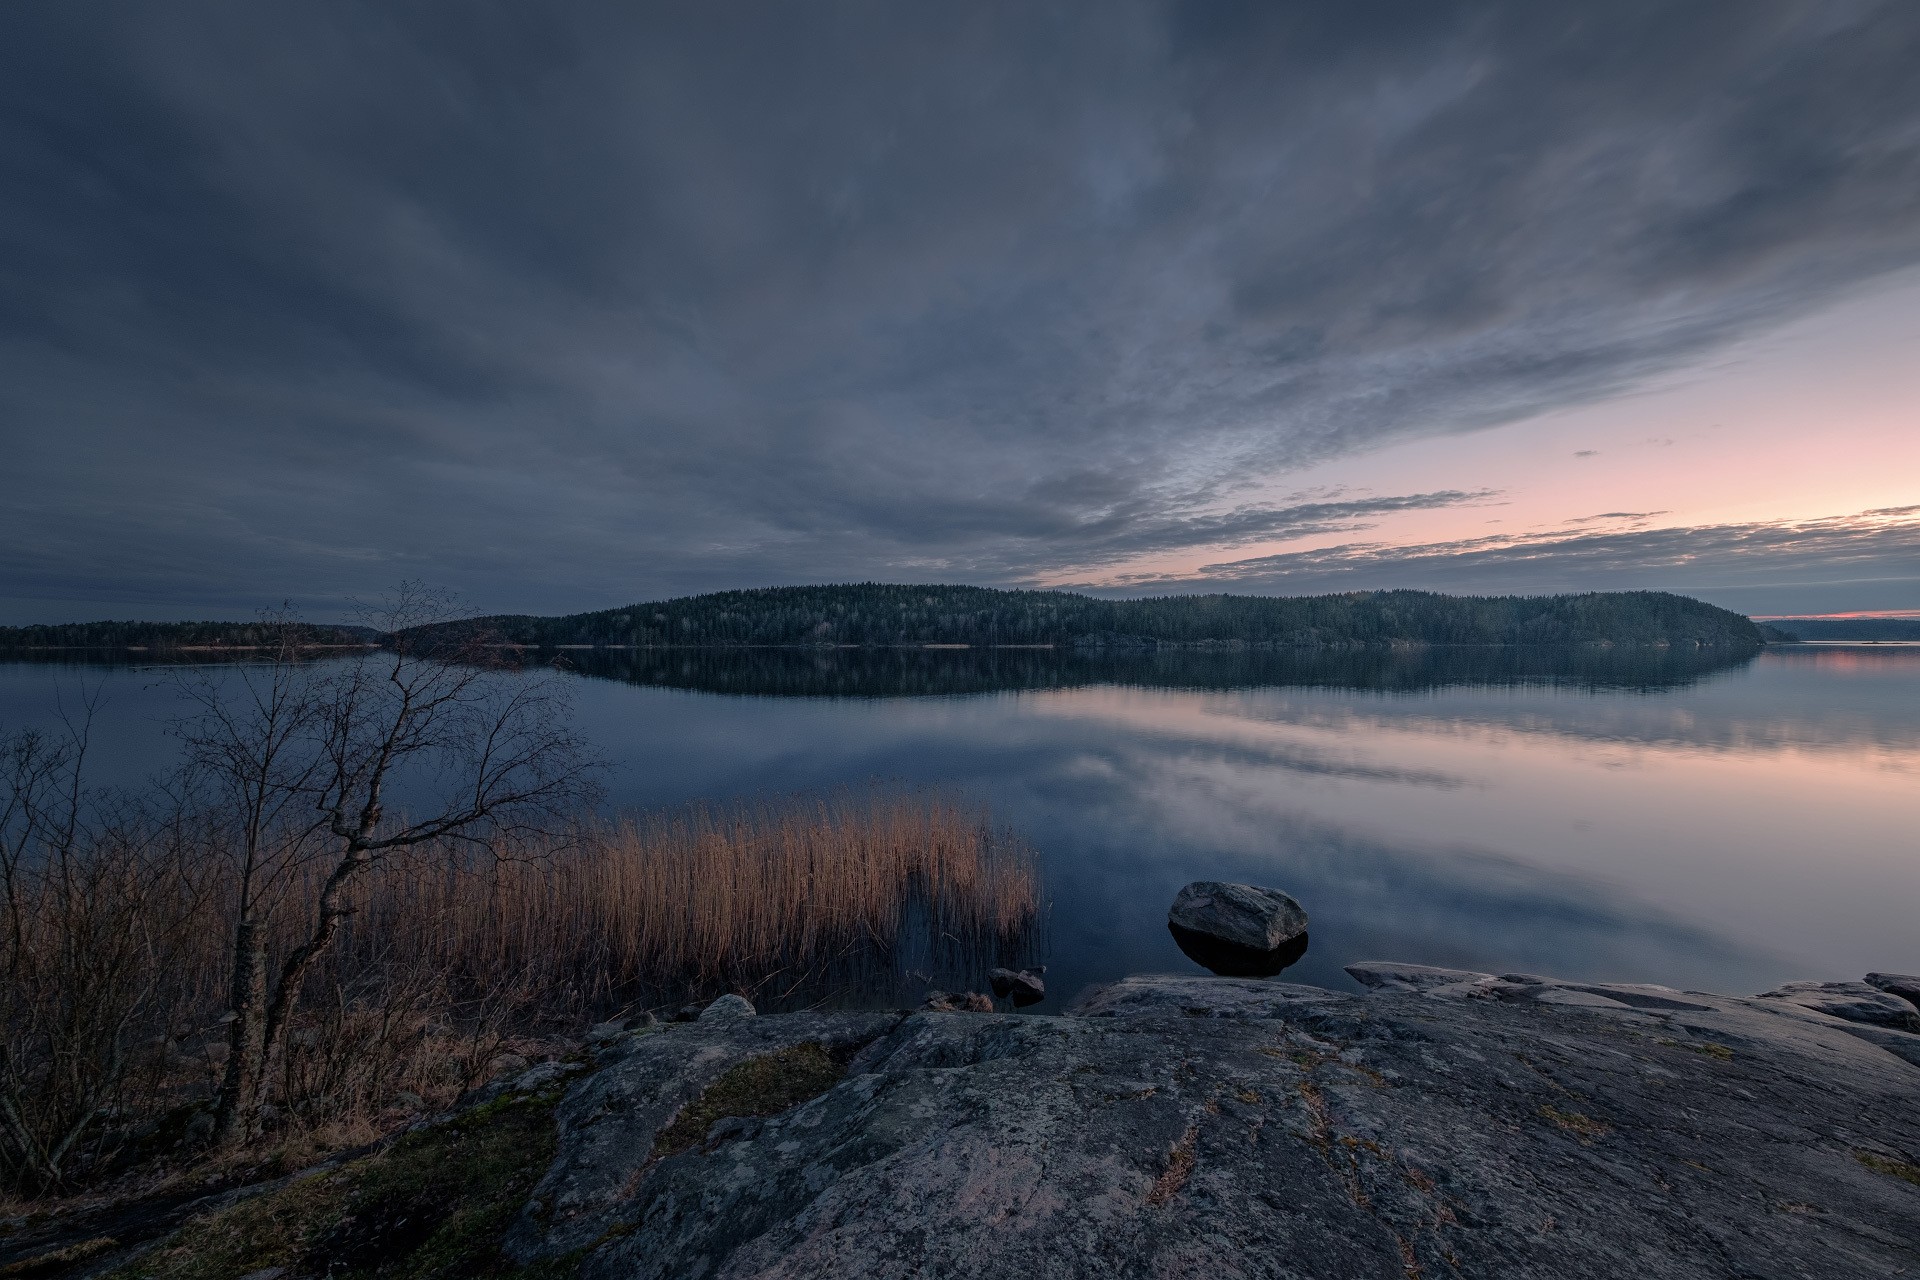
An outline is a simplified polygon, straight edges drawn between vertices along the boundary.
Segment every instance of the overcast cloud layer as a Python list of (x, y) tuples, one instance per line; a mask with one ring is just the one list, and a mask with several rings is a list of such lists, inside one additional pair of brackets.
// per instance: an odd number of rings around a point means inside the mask
[[(1416, 555), (1391, 564), (1349, 536), (1398, 509), (1478, 503), (1475, 491), (1285, 497), (1286, 470), (1413, 436), (1466, 430), (1610, 393), (1920, 258), (1920, 6), (1909, 3), (1319, 4), (421, 5), (11, 5), (0, 11), (0, 404), (8, 498), (0, 512), (0, 594), (33, 615), (87, 616), (97, 601), (232, 614), (289, 593), (317, 606), (414, 576), (450, 584), (487, 609), (570, 610), (715, 587), (848, 579), (1120, 582), (1130, 556), (1332, 533), (1351, 545), (1311, 565), (1274, 560), (1208, 569), (1206, 581), (1281, 590), (1441, 581)], [(1628, 564), (1645, 533), (1602, 533), (1526, 553)], [(1460, 546), (1482, 568), (1517, 550)]]

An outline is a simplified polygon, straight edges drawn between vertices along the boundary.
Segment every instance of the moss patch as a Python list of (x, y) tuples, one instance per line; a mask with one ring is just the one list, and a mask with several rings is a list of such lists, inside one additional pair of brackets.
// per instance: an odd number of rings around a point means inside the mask
[(498, 1251), (504, 1232), (552, 1160), (555, 1144), (552, 1113), (558, 1094), (504, 1099), (465, 1113), (453, 1121), (403, 1136), (385, 1151), (190, 1222), (167, 1244), (112, 1274), (111, 1280), (231, 1280), (270, 1266), (284, 1267), (288, 1278), (323, 1275), (408, 1280), (522, 1276)]
[(1575, 1111), (1564, 1111), (1548, 1104), (1538, 1108), (1539, 1114), (1564, 1130), (1575, 1135), (1584, 1145), (1611, 1132), (1611, 1127), (1604, 1122)]
[(1871, 1152), (1855, 1151), (1855, 1157), (1861, 1164), (1874, 1171), (1898, 1178), (1920, 1187), (1920, 1165)]
[(657, 1134), (652, 1153), (658, 1158), (673, 1155), (698, 1147), (715, 1121), (728, 1117), (754, 1118), (778, 1114), (824, 1093), (845, 1076), (845, 1065), (819, 1044), (808, 1043), (752, 1058), (733, 1066), (680, 1111), (673, 1121)]

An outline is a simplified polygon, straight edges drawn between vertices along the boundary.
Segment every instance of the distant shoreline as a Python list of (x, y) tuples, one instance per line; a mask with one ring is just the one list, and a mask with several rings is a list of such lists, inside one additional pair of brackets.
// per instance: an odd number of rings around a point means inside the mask
[[(1315, 596), (1240, 596), (1225, 594), (1116, 599), (1052, 590), (1007, 590), (969, 586), (860, 583), (728, 591), (561, 616), (489, 615), (406, 628), (397, 635), (430, 645), (621, 651), (768, 648), (824, 651), (847, 648), (1124, 651), (1216, 651), (1414, 648), (1432, 646), (1548, 646), (1757, 649), (1772, 635), (1744, 616), (1685, 596), (1653, 591), (1591, 592), (1544, 596), (1453, 596), (1406, 589)], [(241, 654), (291, 642), (303, 649), (351, 649), (393, 641), (370, 628), (312, 624), (189, 622), (104, 621), (0, 628), (0, 651), (109, 649)]]
[[(876, 643), (839, 642), (833, 643), (556, 644), (506, 641), (481, 643), (478, 648), (495, 650), (573, 652), (718, 652), (741, 651), (830, 652), (856, 651), (961, 652), (1033, 651), (1114, 654), (1167, 652), (1221, 654), (1339, 649), (1377, 651), (1532, 649), (1606, 650), (1811, 648), (1816, 647), (1920, 647), (1920, 641), (1832, 640), (1718, 644), (1702, 641), (1599, 641), (1454, 643), (1413, 640), (1347, 641), (1148, 641), (1139, 644), (1067, 643), (996, 644), (959, 642)], [(0, 658), (13, 653), (184, 653), (239, 654), (271, 651), (276, 645), (0, 645)], [(299, 651), (328, 650), (372, 651), (387, 647), (381, 644), (300, 644), (291, 646)]]

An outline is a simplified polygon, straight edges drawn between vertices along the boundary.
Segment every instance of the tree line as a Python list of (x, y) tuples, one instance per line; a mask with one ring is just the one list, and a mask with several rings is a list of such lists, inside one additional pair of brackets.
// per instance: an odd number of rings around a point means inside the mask
[(291, 622), (277, 620), (238, 623), (209, 621), (169, 622), (113, 621), (0, 627), (0, 649), (133, 648), (166, 649), (197, 647), (230, 647), (275, 648), (290, 641), (299, 645), (354, 645), (375, 642), (381, 634), (371, 627)]

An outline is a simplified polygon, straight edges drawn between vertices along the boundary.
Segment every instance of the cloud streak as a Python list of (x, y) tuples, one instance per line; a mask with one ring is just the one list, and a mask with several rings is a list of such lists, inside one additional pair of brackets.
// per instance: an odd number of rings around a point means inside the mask
[(1509, 593), (1663, 587), (1711, 592), (1767, 586), (1807, 579), (1920, 581), (1920, 506), (1868, 510), (1851, 516), (1798, 521), (1769, 521), (1655, 528), (1636, 523), (1624, 528), (1599, 530), (1577, 528), (1489, 536), (1415, 545), (1351, 543), (1204, 565), (1192, 576), (1137, 577), (1128, 581), (1129, 588), (1157, 591), (1213, 590), (1302, 592), (1343, 590), (1390, 580), (1397, 585), (1438, 590)]
[(726, 585), (847, 578), (1099, 576), (1136, 554), (1360, 531), (1395, 504), (1468, 501), (1461, 493), (1275, 501), (1288, 470), (1410, 438), (1466, 431), (1610, 393), (1920, 259), (1920, 10), (1900, 3), (1741, 3), (1613, 4), (1571, 22), (1553, 6), (1420, 4), (1393, 13), (1266, 4), (672, 8), (583, 3), (537, 14), (518, 5), (12, 7), (0, 25), (0, 424), (16, 501), (0, 509), (0, 596), (250, 606), (291, 592), (318, 603), (416, 574), (462, 587), (486, 608), (566, 609)]

